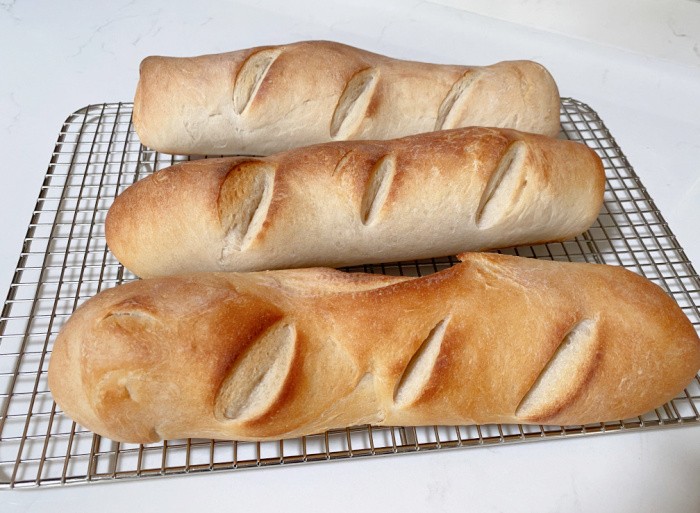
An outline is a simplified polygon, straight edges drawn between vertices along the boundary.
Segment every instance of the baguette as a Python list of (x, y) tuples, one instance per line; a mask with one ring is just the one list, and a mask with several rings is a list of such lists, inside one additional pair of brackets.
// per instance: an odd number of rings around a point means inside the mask
[(330, 267), (452, 255), (460, 252), (568, 239), (585, 231), (595, 221), (603, 202), (604, 172), (599, 156), (583, 144), (503, 129), (467, 128), (418, 135), (390, 141), (329, 143), (260, 158), (207, 159), (180, 164), (160, 171), (127, 188), (113, 203), (106, 218), (106, 238), (111, 251), (129, 270), (142, 277), (202, 271), (246, 271), (317, 266)]
[(48, 378), (53, 397), (66, 414), (85, 427), (113, 440), (142, 443), (189, 437), (244, 440), (261, 440), (294, 437), (355, 425), (456, 425), (496, 423), (575, 425), (624, 419), (643, 414), (676, 396), (700, 369), (700, 340), (691, 324), (673, 300), (648, 280), (616, 266), (554, 262), (491, 254), (467, 254), (461, 263), (433, 275), (417, 278), (345, 273), (328, 269), (285, 270), (254, 273), (204, 273), (137, 281), (102, 292), (79, 308), (61, 330), (52, 352)]
[(496, 126), (553, 136), (559, 132), (559, 94), (552, 76), (540, 65), (530, 61), (503, 62), (485, 67), (427, 64), (393, 59), (334, 42), (308, 41), (288, 45), (260, 47), (228, 53), (190, 58), (148, 57), (142, 61), (133, 112), (134, 125), (142, 143), (158, 151), (177, 154), (248, 155), (266, 155), (302, 146), (339, 140), (368, 139), (388, 139), (437, 130), (469, 126)]

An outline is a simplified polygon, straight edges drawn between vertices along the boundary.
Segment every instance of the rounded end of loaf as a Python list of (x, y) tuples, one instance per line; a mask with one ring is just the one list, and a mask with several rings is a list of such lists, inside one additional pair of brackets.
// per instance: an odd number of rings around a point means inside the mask
[[(123, 335), (134, 335), (133, 331), (123, 331), (114, 323), (106, 330), (100, 330), (101, 322), (111, 316), (110, 308), (115, 298), (123, 294), (120, 287), (102, 292), (87, 301), (74, 312), (60, 331), (54, 343), (48, 370), (48, 384), (53, 398), (63, 412), (81, 426), (101, 435), (117, 441), (136, 443), (148, 443), (160, 440), (147, 411), (136, 407), (132, 395), (133, 391), (128, 383), (129, 378), (137, 366), (135, 361), (144, 354), (133, 341), (129, 344), (132, 355), (126, 357), (120, 353), (124, 346), (114, 339), (119, 336), (118, 330)], [(114, 371), (105, 371), (111, 365)], [(104, 346), (111, 347), (104, 352)]]
[(554, 168), (559, 169), (558, 173), (551, 172), (549, 177), (553, 187), (558, 188), (557, 199), (552, 202), (552, 210), (558, 211), (560, 215), (557, 225), (563, 231), (559, 236), (551, 238), (549, 242), (560, 241), (570, 239), (581, 234), (590, 228), (599, 216), (603, 205), (606, 182), (604, 166), (601, 159), (594, 150), (580, 142), (572, 141), (561, 141), (561, 147), (534, 164), (544, 166), (545, 170), (549, 160), (555, 160)]
[[(134, 128), (142, 145), (159, 152), (170, 154), (196, 154), (198, 136), (194, 127), (201, 123), (201, 119), (206, 111), (206, 97), (192, 94), (198, 86), (204, 87), (197, 78), (184, 82), (182, 78), (197, 71), (196, 60), (157, 56), (149, 56), (142, 60), (139, 67), (139, 78), (135, 93), (132, 117)], [(181, 101), (183, 97), (189, 98), (186, 102)], [(211, 90), (204, 94), (212, 94)]]
[(63, 412), (80, 425), (100, 430), (102, 423), (92, 413), (87, 405), (89, 404), (84, 391), (81, 374), (80, 354), (81, 350), (79, 340), (75, 333), (80, 330), (81, 318), (79, 308), (68, 320), (59, 333), (53, 345), (48, 371), (48, 386), (54, 400)]
[[(557, 84), (554, 78), (544, 65), (533, 61), (520, 61), (525, 77), (520, 87), (523, 95), (523, 102), (527, 109), (521, 124), (517, 123), (512, 127), (521, 131), (545, 135), (552, 137), (557, 137), (561, 130), (560, 117), (561, 100)], [(528, 112), (529, 108), (533, 111)]]
[(238, 153), (237, 131), (232, 118), (233, 107), (231, 98), (232, 80), (235, 70), (246, 56), (246, 52), (234, 52), (229, 54), (207, 55), (189, 58), (150, 56), (142, 60), (134, 99), (133, 116), (134, 127), (141, 143), (148, 148), (164, 153), (190, 155), (217, 155)]
[(165, 96), (160, 93), (161, 88), (169, 89), (173, 87), (168, 84), (167, 57), (149, 56), (142, 60), (139, 67), (139, 78), (135, 92), (132, 119), (135, 130), (142, 145), (157, 151), (165, 153), (177, 153), (182, 142), (173, 141), (171, 133), (173, 122), (172, 118), (167, 115), (169, 107)]
[(218, 271), (223, 233), (220, 229), (216, 204), (221, 183), (230, 169), (231, 161), (209, 159), (188, 162), (160, 170), (130, 186), (115, 199), (108, 212), (105, 222), (105, 233), (107, 245), (116, 258), (131, 272), (142, 278), (193, 271)]
[[(545, 242), (553, 242), (571, 239), (581, 234), (587, 230), (595, 223), (603, 207), (606, 182), (605, 171), (602, 160), (595, 151), (583, 143), (574, 141), (562, 141), (562, 149), (555, 153), (561, 171), (557, 174), (551, 173), (552, 183), (561, 188), (562, 194), (557, 199), (553, 208), (568, 216), (568, 222), (561, 218), (558, 226), (564, 233)], [(546, 165), (544, 161), (539, 165)]]
[[(586, 285), (597, 293), (599, 302), (608, 301), (605, 305), (606, 314), (590, 331), (600, 340), (590, 356), (591, 363), (587, 373), (581, 377), (578, 389), (567, 397), (552, 398), (552, 393), (544, 389), (569, 386), (580, 364), (571, 348), (560, 346), (520, 404), (519, 416), (524, 422), (541, 424), (576, 425), (629, 419), (647, 413), (678, 396), (692, 381), (700, 369), (700, 340), (693, 325), (673, 298), (659, 286), (632, 271), (616, 266), (589, 264), (595, 271)], [(585, 345), (586, 333), (579, 333)], [(545, 403), (537, 406), (538, 399)], [(569, 362), (565, 352), (569, 349)], [(600, 404), (604, 397), (604, 409)], [(564, 340), (571, 344), (577, 341)]]
[(604, 200), (605, 174), (602, 161), (594, 151), (582, 143), (510, 130), (501, 130), (508, 141), (507, 146), (487, 177), (473, 220), (477, 230), (472, 244), (456, 251), (480, 250), (562, 241), (574, 238), (589, 229), (598, 217)]
[(279, 321), (281, 315), (273, 304), (230, 288), (228, 278), (211, 272), (195, 275), (138, 280), (101, 292), (81, 305), (64, 326), (56, 339), (49, 367), (49, 385), (56, 402), (68, 416), (87, 429), (116, 441), (135, 443), (146, 443), (186, 436), (190, 433), (203, 437), (214, 437), (225, 423), (214, 419), (216, 391), (229, 373), (233, 362), (252, 340)]
[(132, 121), (136, 132), (139, 137), (140, 142), (145, 146), (149, 146), (148, 135), (147, 128), (144, 127), (144, 122), (148, 119), (148, 115), (142, 112), (147, 109), (146, 105), (147, 101), (144, 97), (145, 94), (143, 90), (145, 86), (142, 82), (143, 71), (146, 60), (143, 60), (140, 65), (139, 70), (139, 79), (134, 96), (132, 116)]
[[(553, 77), (545, 67), (537, 62), (526, 60), (500, 62), (483, 68), (476, 68), (473, 79), (466, 76), (469, 83), (462, 95), (464, 99), (464, 106), (461, 118), (454, 118), (452, 122), (454, 127), (487, 126), (517, 130), (522, 132), (555, 137), (561, 132), (560, 119), (560, 99), (558, 87)], [(461, 105), (457, 100), (454, 110)]]

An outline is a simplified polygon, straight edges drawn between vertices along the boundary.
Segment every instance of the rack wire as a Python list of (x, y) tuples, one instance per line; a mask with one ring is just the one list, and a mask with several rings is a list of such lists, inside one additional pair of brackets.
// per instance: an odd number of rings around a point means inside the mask
[[(700, 379), (697, 375), (685, 391), (665, 405), (638, 418), (581, 426), (536, 426), (514, 425), (399, 427), (360, 426), (291, 440), (258, 443), (189, 439), (143, 445), (119, 443), (100, 437), (76, 424), (55, 405), (47, 385), (47, 372), (53, 341), (64, 322), (77, 306), (99, 291), (135, 279), (106, 249), (103, 220), (114, 198), (136, 180), (187, 157), (159, 154), (142, 146), (132, 128), (130, 103), (112, 103), (88, 106), (70, 115), (63, 124), (36, 204), (0, 320), (0, 487), (39, 486), (195, 473), (425, 451), (497, 445), (696, 424), (700, 423)], [(561, 107), (562, 137), (580, 141), (594, 149), (603, 160), (607, 179), (604, 208), (594, 226), (582, 236), (567, 242), (510, 249), (504, 252), (527, 257), (620, 265), (652, 279), (675, 299), (698, 331), (700, 324), (700, 279), (667, 224), (603, 122), (588, 105), (564, 97)], [(446, 258), (348, 268), (347, 270), (421, 276), (454, 265), (454, 258)]]

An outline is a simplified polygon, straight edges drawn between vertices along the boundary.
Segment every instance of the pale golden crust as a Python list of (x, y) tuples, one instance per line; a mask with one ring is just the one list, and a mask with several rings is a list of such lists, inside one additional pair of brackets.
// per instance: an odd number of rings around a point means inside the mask
[(559, 132), (559, 94), (553, 79), (543, 67), (530, 61), (505, 62), (486, 67), (439, 65), (393, 59), (334, 42), (308, 41), (275, 47), (261, 47), (222, 54), (185, 58), (149, 57), (142, 62), (134, 103), (134, 125), (143, 144), (166, 153), (223, 155), (240, 154), (265, 155), (297, 147), (337, 140), (394, 138), (436, 130), (470, 126), (496, 126), (553, 136)]
[(126, 267), (141, 277), (203, 271), (243, 271), (316, 266), (339, 266), (442, 256), (464, 251), (504, 247), (571, 238), (586, 230), (597, 217), (603, 200), (604, 174), (601, 161), (592, 150), (581, 144), (503, 129), (467, 128), (418, 135), (390, 141), (338, 142), (298, 149), (264, 158), (209, 159), (164, 169), (128, 188), (116, 199), (106, 218), (106, 235), (109, 248)]
[[(139, 281), (100, 293), (76, 311), (56, 340), (49, 368), (49, 383), (55, 399), (65, 412), (86, 427), (115, 440), (143, 442), (167, 438), (271, 439), (296, 436), (357, 424), (414, 425), (488, 423), (580, 424), (638, 416), (672, 398), (690, 381), (700, 366), (700, 340), (682, 311), (661, 289), (633, 273), (615, 267), (538, 261), (488, 254), (468, 254), (464, 262), (439, 273), (418, 279), (346, 274), (325, 269), (237, 274), (199, 274)], [(566, 379), (556, 382), (556, 372)]]

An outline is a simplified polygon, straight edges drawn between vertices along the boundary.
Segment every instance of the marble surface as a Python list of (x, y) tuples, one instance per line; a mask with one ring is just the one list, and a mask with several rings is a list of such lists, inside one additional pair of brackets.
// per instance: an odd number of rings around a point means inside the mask
[[(305, 1), (167, 2), (143, 1), (105, 2), (0, 0), (0, 226), (4, 234), (0, 250), (0, 293), (7, 291), (36, 198), (60, 127), (67, 115), (86, 104), (132, 99), (140, 60), (149, 54), (192, 55), (305, 39), (333, 39), (404, 59), (485, 65), (503, 59), (530, 58), (542, 62), (555, 75), (563, 96), (572, 96), (591, 105), (603, 118), (696, 266), (700, 264), (700, 100), (700, 3), (694, 0), (565, 2), (552, 0), (498, 2), (453, 0), (419, 1)], [(0, 493), (1, 511), (123, 510), (138, 504), (138, 510), (181, 510), (186, 504), (212, 509), (272, 510), (285, 509), (356, 511), (360, 509), (473, 511), (643, 511), (692, 512), (700, 511), (700, 427), (514, 446), (373, 459), (95, 486)]]

